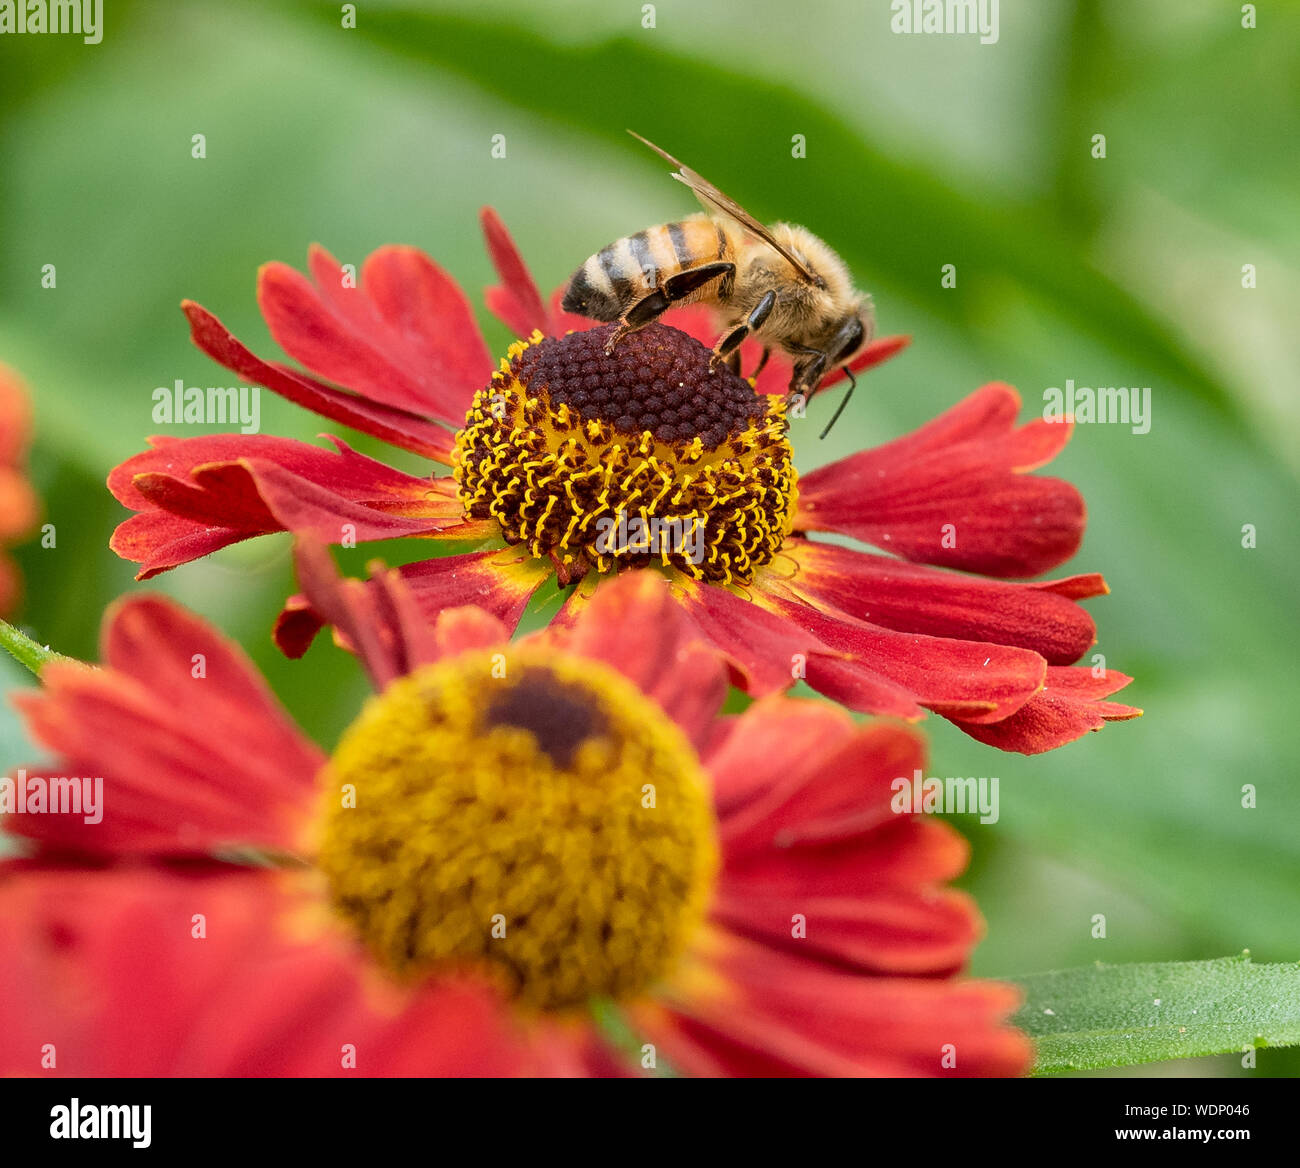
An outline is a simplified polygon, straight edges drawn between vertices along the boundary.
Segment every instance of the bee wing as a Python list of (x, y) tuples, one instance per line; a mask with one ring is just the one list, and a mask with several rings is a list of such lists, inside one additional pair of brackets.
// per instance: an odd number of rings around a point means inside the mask
[(769, 229), (751, 215), (736, 202), (702, 176), (656, 145), (630, 129), (629, 133), (657, 153), (677, 169), (671, 176), (689, 187), (707, 211), (719, 211), (735, 220), (742, 226), (776, 251), (791, 264), (801, 278), (810, 283), (817, 283), (817, 278), (807, 267), (773, 237)]

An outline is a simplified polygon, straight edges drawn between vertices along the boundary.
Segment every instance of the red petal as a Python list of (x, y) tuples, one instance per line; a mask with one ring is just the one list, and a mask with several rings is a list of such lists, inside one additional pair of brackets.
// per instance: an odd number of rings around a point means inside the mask
[(730, 666), (733, 683), (756, 697), (788, 690), (797, 678), (808, 677), (811, 663), (815, 661), (818, 688), (855, 709), (914, 720), (924, 715), (909, 690), (872, 671), (869, 666), (853, 658), (852, 653), (834, 649), (798, 622), (733, 594), (730, 590), (681, 578), (675, 583), (676, 595), (703, 638), (718, 649)]
[(34, 528), (40, 513), (40, 505), (34, 490), (23, 472), (13, 467), (0, 465), (0, 539), (11, 541), (21, 538)]
[(31, 407), (23, 382), (12, 368), (0, 362), (0, 465), (13, 466), (20, 464), (26, 453), (31, 435)]
[[(444, 980), (405, 990), (383, 978), (304, 896), (297, 881), (278, 873), (208, 869), (196, 874), (134, 870), (10, 872), (0, 896), (0, 1073), (12, 1075), (96, 1077), (377, 1076), (500, 1076), (533, 1072), (560, 1056), (555, 1049), (540, 1051), (489, 989), (466, 980)], [(52, 1047), (55, 1066), (41, 1063)]]
[(717, 647), (729, 664), (734, 684), (757, 696), (782, 692), (794, 683), (799, 659), (826, 646), (796, 625), (719, 586), (704, 584), (679, 576), (673, 582), (674, 595), (705, 640)]
[(726, 831), (728, 823), (740, 820), (749, 808), (760, 805), (769, 792), (818, 769), (813, 760), (833, 751), (855, 734), (854, 722), (841, 710), (828, 704), (790, 700), (777, 695), (757, 699), (743, 715), (730, 718), (707, 754), (707, 765), (714, 782), (714, 799), (722, 833)]
[(464, 517), (451, 480), (418, 479), (359, 454), (337, 438), (332, 453), (297, 441), (257, 435), (216, 435), (182, 439), (152, 439), (156, 447), (133, 457), (111, 471), (107, 485), (124, 505), (147, 513), (161, 511), (181, 522), (141, 522), (141, 516), (120, 526), (109, 544), (119, 555), (142, 563), (142, 579), (249, 536), (281, 530), (309, 533), (326, 542), (342, 542), (345, 536), (361, 541), (425, 534), (458, 525)]
[(910, 436), (823, 467), (802, 478), (796, 528), (839, 532), (869, 542), (908, 559), (1003, 577), (1029, 576), (1052, 568), (1074, 554), (1082, 538), (1086, 515), (1079, 492), (1067, 482), (1048, 478), (1026, 478), (1024, 473), (1048, 462), (1068, 442), (1071, 426), (1038, 420), (1013, 430), (1019, 399), (1011, 387), (995, 384), (983, 387), (964, 402)]
[(528, 338), (535, 329), (551, 336), (550, 322), (536, 285), (502, 220), (492, 207), (484, 207), (479, 215), (493, 265), (502, 283), (485, 290), (485, 300), (491, 312), (516, 333), (517, 337)]
[(1033, 650), (1055, 665), (1077, 660), (1096, 641), (1094, 621), (1071, 598), (1106, 590), (1100, 576), (1078, 577), (1042, 584), (1014, 584), (946, 572), (852, 549), (795, 538), (788, 539), (783, 549), (800, 567), (797, 575), (784, 581), (788, 589), (813, 605), (899, 631), (1016, 646)]
[(142, 565), (135, 578), (144, 580), (169, 569), (201, 558), (225, 547), (248, 538), (257, 533), (226, 529), (210, 529), (162, 512), (151, 511), (133, 516), (118, 526), (110, 540), (110, 546), (121, 558)]
[(238, 843), (292, 852), (311, 809), (315, 776), (324, 756), (298, 731), (240, 649), (201, 620), (162, 597), (135, 596), (114, 606), (106, 617), (103, 636), (104, 669), (55, 664), (42, 671), (42, 690), (21, 692), (13, 697), (36, 740), (56, 754), (56, 762), (33, 770), (39, 776), (102, 777), (102, 822), (86, 823), (84, 814), (21, 813), (6, 820), (12, 830), (56, 847), (101, 854), (197, 853)]
[(633, 1014), (674, 1065), (699, 1074), (854, 1076), (1004, 1076), (1025, 1073), (1033, 1060), (1030, 1042), (1004, 1023), (1020, 1003), (1015, 987), (984, 981), (865, 977), (833, 971), (736, 937), (721, 935), (714, 940), (709, 963), (696, 981), (685, 977), (675, 987), (668, 1011), (639, 1010)]
[[(729, 740), (709, 758), (716, 785), (726, 862), (712, 909), (713, 916), (744, 935), (837, 963), (885, 973), (948, 973), (963, 966), (980, 932), (979, 916), (966, 896), (942, 891), (936, 886), (964, 870), (968, 850), (962, 838), (945, 825), (899, 817), (890, 809), (895, 779), (910, 778), (924, 766), (923, 742), (913, 734), (884, 724), (859, 731), (843, 714), (813, 703), (774, 698), (757, 702), (736, 720)], [(796, 941), (791, 934), (796, 913), (804, 918), (808, 934)]]
[[(39, 501), (22, 468), (31, 432), (30, 404), (22, 383), (14, 371), (0, 363), (0, 540), (11, 541), (21, 538), (35, 527), (40, 513)], [(0, 561), (0, 613), (9, 612), (16, 603), (20, 588), (17, 572), (8, 560)]]
[(296, 570), (307, 601), (324, 622), (332, 625), (360, 657), (377, 690), (382, 690), (390, 681), (439, 656), (432, 630), (397, 577), (397, 572), (377, 572), (369, 583), (341, 579), (325, 546), (312, 540), (298, 540), (295, 549)]
[(883, 723), (860, 729), (844, 712), (819, 702), (774, 697), (759, 700), (733, 721), (728, 739), (708, 759), (715, 780), (720, 834), (730, 863), (738, 863), (755, 854), (849, 840), (897, 821), (890, 808), (892, 781), (924, 767), (924, 743), (915, 733)]
[(840, 657), (811, 656), (807, 668), (807, 684), (825, 695), (863, 709), (856, 687), (861, 676), (883, 677), (933, 712), (973, 722), (999, 721), (1019, 708), (1042, 687), (1047, 665), (1041, 656), (1027, 649), (891, 631), (842, 614), (829, 614), (771, 589), (756, 593), (757, 601), (810, 633)]
[(1085, 733), (1098, 731), (1109, 721), (1126, 720), (1141, 716), (1141, 708), (1100, 700), (1130, 683), (1131, 678), (1114, 670), (1105, 670), (1099, 678), (1086, 667), (1050, 667), (1044, 688), (1011, 717), (991, 725), (974, 725), (958, 720), (955, 724), (974, 738), (1000, 749), (1030, 755), (1054, 749), (1080, 737)]
[(457, 426), (462, 425), (474, 391), (487, 384), (493, 365), (466, 298), (450, 276), (423, 253), (412, 247), (389, 246), (378, 249), (365, 261), (359, 287), (345, 287), (342, 270), (335, 259), (318, 246), (311, 249), (309, 263), (315, 283), (283, 263), (265, 264), (259, 275), (258, 301), (273, 337), (289, 353), (309, 369), (369, 399)]
[(703, 644), (664, 580), (654, 572), (628, 572), (614, 579), (600, 582), (589, 596), (577, 588), (566, 603), (563, 621), (568, 631), (552, 634), (570, 652), (607, 663), (633, 681), (643, 693), (655, 700), (681, 727), (696, 746), (703, 745), (726, 697), (729, 681), (719, 653)]
[[(449, 465), (455, 437), (447, 428), (429, 421), (421, 415), (339, 390), (280, 364), (262, 361), (230, 334), (216, 317), (201, 306), (189, 301), (182, 301), (182, 307), (190, 323), (193, 342), (211, 358), (255, 384), (264, 386), (289, 400), (322, 416), (372, 435), (399, 447)], [(456, 426), (463, 424), (464, 412), (452, 422)]]
[[(396, 569), (404, 597), (409, 597), (424, 622), (438, 622), (444, 611), (468, 605), (480, 608), (500, 624), (506, 638), (514, 631), (532, 594), (550, 572), (541, 562), (507, 549), (496, 549), (419, 561)], [(302, 657), (328, 618), (304, 596), (290, 597), (278, 619), (274, 635), (277, 644), (288, 657)], [(450, 645), (464, 639), (482, 635), (467, 631), (466, 622), (476, 618), (461, 616), (434, 630), (434, 643)], [(344, 629), (344, 647), (353, 648), (351, 638)], [(371, 589), (378, 587), (373, 580), (369, 585), (352, 584)], [(391, 581), (383, 586), (396, 588)], [(439, 648), (440, 655), (450, 648)]]

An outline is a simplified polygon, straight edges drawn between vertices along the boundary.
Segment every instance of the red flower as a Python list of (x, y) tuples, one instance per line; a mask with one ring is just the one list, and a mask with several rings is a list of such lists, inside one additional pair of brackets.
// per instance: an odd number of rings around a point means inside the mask
[[(196, 345), (229, 369), (323, 415), (446, 465), (457, 462), (456, 476), (420, 478), (359, 455), (335, 437), (333, 451), (273, 437), (230, 435), (161, 440), (112, 471), (108, 485), (135, 514), (118, 528), (111, 545), (146, 578), (253, 535), (286, 529), (331, 542), (413, 536), (443, 540), (491, 540), (496, 547), (409, 564), (401, 572), (427, 615), (467, 601), (484, 605), (512, 628), (538, 584), (555, 573), (563, 584), (588, 574), (568, 604), (580, 607), (599, 572), (622, 564), (594, 554), (587, 533), (626, 502), (628, 508), (689, 505), (710, 537), (708, 571), (665, 556), (677, 599), (699, 633), (727, 656), (735, 682), (757, 696), (785, 690), (796, 677), (853, 709), (915, 720), (934, 710), (983, 742), (1028, 754), (1051, 749), (1140, 710), (1104, 700), (1131, 680), (1119, 672), (1072, 666), (1095, 641), (1095, 625), (1077, 601), (1107, 592), (1100, 574), (1013, 584), (1060, 565), (1077, 551), (1085, 521), (1083, 501), (1071, 484), (1027, 473), (1050, 461), (1070, 437), (1071, 425), (1036, 420), (1018, 428), (1019, 397), (1009, 386), (991, 383), (911, 435), (821, 468), (796, 485), (779, 397), (789, 380), (790, 362), (775, 354), (755, 383), (759, 398), (737, 396), (737, 379), (704, 368), (704, 351), (658, 325), (632, 336), (609, 359), (581, 333), (513, 351), (497, 375), (467, 303), (452, 278), (418, 250), (386, 246), (368, 258), (359, 288), (348, 287), (338, 263), (318, 247), (309, 253), (312, 280), (278, 262), (261, 271), (258, 300), (274, 339), (316, 376), (255, 357), (197, 304), (184, 304)], [(501, 222), (489, 209), (482, 218), (501, 284), (487, 292), (488, 306), (521, 335), (589, 329), (593, 323), (545, 305)], [(322, 621), (295, 597), (282, 616), (276, 637), (286, 653), (301, 654)], [(667, 314), (677, 329), (712, 342), (716, 326), (701, 305)], [(874, 342), (854, 363), (864, 370), (901, 350), (906, 337)], [(808, 532), (827, 532), (875, 544), (888, 556), (808, 538)], [(688, 410), (723, 446), (687, 442)], [(605, 488), (582, 497), (582, 477), (603, 472)], [(694, 384), (662, 377), (669, 362)], [(758, 360), (752, 340), (741, 353), (747, 369)], [(600, 404), (636, 390), (649, 398)]]
[(16, 608), (21, 590), (21, 583), (16, 567), (3, 552), (3, 545), (13, 542), (28, 534), (36, 525), (39, 504), (23, 469), (31, 428), (29, 403), (21, 382), (11, 369), (0, 364), (0, 617), (9, 614)]
[[(1003, 1023), (1018, 1001), (1011, 986), (955, 978), (978, 936), (979, 918), (969, 898), (942, 885), (964, 867), (967, 845), (944, 823), (890, 812), (891, 780), (923, 766), (921, 739), (889, 724), (862, 728), (829, 704), (772, 697), (721, 720), (726, 676), (651, 572), (611, 582), (567, 626), (508, 645), (505, 625), (477, 608), (450, 608), (429, 625), (397, 572), (341, 582), (319, 546), (299, 553), (303, 590), (357, 651), (379, 688), (329, 760), (300, 733), (237, 648), (170, 601), (145, 595), (120, 602), (104, 623), (102, 669), (52, 663), (17, 705), (57, 762), (25, 773), (103, 776), (94, 815), (18, 812), (5, 825), (37, 844), (36, 856), (0, 867), (0, 1074), (136, 1075), (632, 1074), (652, 1066), (697, 1074), (1007, 1075), (1025, 1070), (1029, 1043)], [(217, 861), (212, 854), (261, 858), (260, 870)]]

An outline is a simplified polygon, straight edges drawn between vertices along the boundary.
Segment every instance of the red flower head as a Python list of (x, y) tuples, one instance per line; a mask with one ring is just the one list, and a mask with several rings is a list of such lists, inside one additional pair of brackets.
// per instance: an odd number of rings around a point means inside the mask
[[(942, 885), (964, 867), (967, 846), (948, 825), (890, 811), (892, 781), (924, 765), (917, 735), (886, 724), (863, 728), (826, 703), (767, 697), (737, 717), (719, 718), (726, 672), (654, 573), (614, 580), (565, 626), (509, 644), (506, 625), (478, 608), (448, 608), (430, 625), (398, 572), (340, 582), (323, 547), (306, 546), (298, 557), (305, 594), (364, 661), (378, 689), (328, 759), (297, 730), (241, 653), (201, 621), (160, 597), (121, 601), (104, 624), (103, 668), (51, 663), (18, 705), (56, 762), (18, 773), (25, 801), (44, 783), (41, 807), (20, 808), (5, 824), (37, 845), (35, 856), (0, 867), (0, 1073), (94, 1075), (631, 1074), (668, 1068), (694, 1074), (1002, 1075), (1025, 1070), (1030, 1046), (1004, 1022), (1018, 1000), (1011, 986), (957, 978), (981, 927), (970, 899)], [(54, 772), (103, 778), (73, 814), (53, 813)]]
[[(1067, 482), (1029, 475), (1060, 451), (1072, 428), (1039, 420), (1016, 428), (1019, 398), (1008, 385), (988, 384), (922, 430), (798, 478), (792, 465), (784, 398), (791, 365), (776, 355), (752, 384), (710, 363), (696, 337), (714, 338), (717, 323), (702, 305), (680, 309), (603, 353), (608, 329), (545, 305), (503, 226), (489, 209), (483, 223), (502, 284), (488, 291), (488, 306), (522, 336), (495, 373), (465, 298), (451, 278), (419, 250), (386, 246), (369, 257), (357, 288), (323, 249), (311, 250), (312, 280), (277, 262), (261, 270), (258, 299), (272, 335), (314, 375), (255, 357), (198, 304), (184, 305), (198, 347), (241, 376), (332, 419), (454, 468), (446, 477), (417, 478), (358, 454), (337, 438), (332, 451), (281, 438), (233, 435), (162, 440), (112, 471), (109, 488), (135, 515), (119, 526), (111, 545), (148, 577), (250, 536), (286, 529), (331, 542), (395, 537), (490, 541), (487, 549), (426, 560), (401, 569), (419, 605), (431, 617), (447, 605), (481, 603), (512, 628), (533, 592), (550, 577), (575, 586), (562, 619), (572, 619), (599, 579), (630, 568), (655, 567), (673, 579), (673, 595), (699, 635), (727, 656), (735, 682), (757, 696), (783, 691), (797, 678), (854, 709), (914, 720), (936, 711), (982, 741), (1028, 754), (1050, 749), (1139, 710), (1104, 699), (1131, 680), (1121, 673), (1071, 666), (1095, 641), (1094, 623), (1076, 602), (1107, 591), (1100, 575), (1011, 584), (1059, 565), (1076, 551), (1085, 525), (1082, 499)], [(290, 655), (302, 653), (322, 618), (296, 597), (281, 618), (277, 640)], [(907, 338), (891, 337), (869, 344), (852, 367), (864, 370), (899, 351)], [(884, 556), (809, 537), (812, 531), (854, 537), (891, 553)], [(745, 368), (759, 355), (742, 347)]]
[[(11, 369), (0, 364), (0, 548), (27, 535), (35, 526), (38, 516), (38, 502), (23, 468), (31, 429), (30, 408), (22, 383)], [(21, 583), (15, 566), (0, 549), (0, 618), (16, 609), (21, 589)]]

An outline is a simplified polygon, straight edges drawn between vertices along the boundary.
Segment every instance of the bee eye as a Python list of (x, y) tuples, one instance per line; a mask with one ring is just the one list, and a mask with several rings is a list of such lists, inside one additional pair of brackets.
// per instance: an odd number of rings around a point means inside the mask
[(844, 342), (835, 354), (834, 358), (836, 362), (847, 359), (856, 351), (863, 341), (865, 333), (861, 318), (855, 317), (847, 327)]

